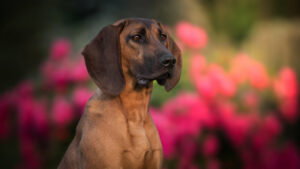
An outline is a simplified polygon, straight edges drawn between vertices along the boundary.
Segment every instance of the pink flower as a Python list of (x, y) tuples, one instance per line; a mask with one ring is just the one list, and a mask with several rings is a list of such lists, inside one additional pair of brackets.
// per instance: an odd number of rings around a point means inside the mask
[(182, 21), (178, 23), (176, 27), (176, 33), (178, 38), (187, 46), (191, 48), (197, 49), (205, 47), (207, 43), (207, 37), (206, 33), (203, 29), (193, 25), (187, 22)]
[(264, 66), (260, 63), (254, 60), (250, 59), (248, 55), (244, 53), (239, 53), (236, 58), (234, 58), (232, 62), (230, 71), (230, 75), (234, 81), (238, 84), (245, 82), (247, 80), (249, 80), (251, 85), (256, 88), (259, 89), (264, 89), (268, 86), (270, 82), (269, 77), (266, 71)]
[(281, 102), (280, 103), (280, 107), (283, 117), (290, 122), (294, 122), (298, 114), (297, 115), (298, 107), (298, 84), (297, 80), (296, 75), (292, 69), (286, 67), (281, 70), (279, 74), (279, 77), (275, 79), (274, 84), (274, 89), (275, 93)]
[(67, 86), (70, 81), (70, 75), (71, 77), (70, 73), (71, 69), (66, 66), (65, 67), (61, 66), (62, 67), (55, 68), (57, 69), (52, 72), (52, 76), (51, 81), (52, 79), (53, 84), (56, 88), (59, 91), (63, 91), (65, 90)]
[(186, 138), (182, 138), (179, 140), (179, 144), (178, 146), (180, 150), (179, 151), (180, 160), (178, 169), (179, 168), (186, 169), (197, 169), (196, 165), (193, 164), (193, 160), (196, 154), (197, 149), (197, 145), (195, 141), (192, 137), (184, 137)]
[(283, 116), (287, 121), (293, 123), (297, 118), (298, 114), (297, 110), (298, 112), (298, 99), (296, 98), (293, 99), (287, 98), (286, 99), (281, 101), (280, 105), (280, 109)]
[(52, 45), (50, 53), (51, 58), (56, 60), (60, 60), (64, 58), (65, 58), (70, 55), (71, 48), (71, 44), (68, 40), (64, 39), (59, 39), (55, 41)]
[(174, 128), (173, 128), (174, 126), (170, 121), (165, 114), (163, 114), (157, 110), (153, 108), (150, 108), (150, 112), (153, 120), (158, 130), (162, 144), (164, 153), (164, 156), (167, 158), (171, 158), (175, 151), (175, 142), (176, 136)]
[(56, 89), (58, 91), (65, 91), (67, 86), (70, 82), (72, 77), (72, 70), (71, 63), (68, 61), (63, 61), (59, 63), (54, 62), (50, 60), (43, 64), (41, 68), (43, 77), (44, 79), (44, 84), (47, 90), (48, 87)]
[(291, 68), (286, 67), (282, 69), (281, 68), (279, 75), (280, 76), (276, 78), (274, 82), (274, 89), (277, 96), (281, 98), (293, 98), (297, 97), (298, 93), (298, 86), (297, 77), (295, 73)]
[(222, 95), (228, 97), (233, 97), (236, 91), (236, 87), (233, 81), (225, 72), (221, 67), (215, 64), (211, 64), (208, 68), (204, 75), (203, 73), (205, 66), (205, 60), (202, 56), (198, 55), (196, 55), (191, 58), (191, 69), (190, 69), (192, 80), (193, 81), (198, 92), (202, 95), (207, 99), (213, 99), (218, 93)]
[(33, 116), (32, 118), (34, 126), (36, 130), (40, 135), (42, 137), (46, 137), (46, 136), (48, 133), (49, 127), (48, 118), (47, 114), (46, 109), (47, 108), (45, 102), (44, 102), (38, 101), (40, 102), (35, 102), (34, 105), (32, 115)]
[(17, 109), (19, 120), (19, 126), (20, 132), (24, 134), (28, 134), (28, 132), (30, 132), (39, 136), (42, 138), (46, 138), (46, 137), (48, 133), (48, 119), (47, 115), (45, 102), (37, 101), (30, 97), (31, 98), (19, 98), (18, 102), (17, 103)]
[(208, 135), (205, 139), (203, 143), (203, 154), (208, 157), (215, 156), (219, 149), (219, 143), (218, 138), (214, 135)]
[(281, 160), (280, 155), (280, 151), (274, 148), (265, 147), (262, 151), (260, 151), (259, 157), (259, 161), (256, 161), (257, 167), (255, 168), (272, 169), (279, 169), (286, 168), (284, 165), (284, 167), (282, 166), (281, 168), (280, 163)]
[(32, 119), (33, 115), (32, 114), (34, 107), (34, 102), (33, 98), (26, 98), (22, 99), (20, 98), (17, 104), (17, 110), (19, 117), (19, 124), (21, 131), (22, 129), (26, 130), (26, 129), (31, 127), (32, 125)]
[(208, 70), (208, 75), (212, 78), (213, 82), (217, 87), (218, 92), (223, 95), (228, 97), (232, 97), (235, 93), (236, 89), (235, 85), (233, 82), (221, 67), (215, 64), (211, 64)]
[(79, 87), (75, 89), (73, 93), (73, 97), (72, 99), (76, 106), (78, 106), (81, 112), (83, 113), (83, 110), (88, 100), (92, 95), (92, 92), (87, 89), (83, 87)]
[(236, 147), (238, 147), (244, 144), (245, 141), (247, 136), (248, 136), (253, 125), (253, 121), (250, 117), (244, 116), (233, 116), (233, 118), (225, 124), (225, 129), (227, 133), (229, 138)]
[(252, 139), (253, 147), (257, 150), (261, 151), (263, 149), (275, 139), (280, 133), (282, 129), (282, 127), (279, 121), (275, 115), (270, 113), (270, 114), (265, 117), (262, 122), (258, 127), (257, 130), (252, 137)]
[(200, 131), (201, 131), (202, 111), (208, 111), (206, 105), (200, 99), (197, 95), (186, 93), (181, 93), (176, 97), (168, 101), (163, 107), (161, 113), (154, 109), (150, 109), (153, 119), (158, 129), (162, 142), (164, 148), (164, 152), (167, 157), (170, 157), (175, 151), (175, 145), (176, 141), (181, 140), (182, 137), (195, 136), (199, 135)]
[(196, 79), (194, 79), (195, 86), (197, 90), (200, 94), (201, 95), (207, 99), (214, 99), (217, 94), (217, 84), (214, 83), (214, 81), (211, 76), (207, 75), (202, 75)]
[(200, 125), (201, 116), (200, 112), (204, 109), (205, 109), (204, 105), (201, 101), (197, 95), (186, 93), (182, 93), (175, 97), (176, 98), (170, 100), (165, 104), (163, 108), (163, 112), (165, 112), (169, 118), (175, 125), (178, 136), (187, 135), (197, 135), (200, 131)]
[(197, 149), (197, 145), (195, 141), (192, 137), (184, 137), (186, 138), (181, 138), (179, 142), (180, 146), (180, 151), (179, 153), (181, 158), (184, 159), (193, 159), (196, 153)]
[(242, 95), (242, 99), (243, 103), (246, 107), (251, 109), (253, 108), (257, 108), (257, 107), (259, 103), (259, 98), (257, 94), (253, 91), (248, 91), (246, 92)]
[(199, 102), (199, 107), (201, 107), (201, 110), (199, 110), (198, 115), (199, 113), (198, 117), (199, 115), (200, 126), (210, 129), (215, 129), (217, 128), (219, 124), (218, 123), (218, 116), (217, 118), (215, 112), (211, 111), (208, 107), (207, 105), (203, 105), (208, 103)]
[(77, 61), (77, 62), (73, 67), (71, 73), (71, 79), (76, 82), (83, 82), (88, 80), (89, 78), (89, 74), (88, 74), (84, 60), (82, 58)]
[(55, 70), (57, 66), (56, 65), (53, 61), (47, 60), (49, 61), (47, 61), (41, 65), (40, 70), (41, 70), (41, 74), (43, 78), (44, 82), (43, 82), (47, 87), (52, 86), (53, 86), (53, 82), (52, 79), (53, 73)]
[(63, 127), (67, 125), (73, 120), (74, 116), (72, 107), (68, 101), (62, 96), (57, 96), (54, 100), (52, 110), (52, 118), (54, 123), (60, 127)]
[(281, 133), (282, 128), (281, 124), (277, 117), (273, 114), (269, 114), (271, 115), (266, 116), (264, 122), (264, 127), (266, 134), (271, 136), (272, 137), (276, 136)]
[(257, 88), (260, 89), (264, 89), (268, 86), (270, 82), (269, 77), (266, 71), (264, 66), (260, 63), (256, 61), (252, 60), (249, 64), (248, 67), (248, 75), (250, 82), (252, 86)]

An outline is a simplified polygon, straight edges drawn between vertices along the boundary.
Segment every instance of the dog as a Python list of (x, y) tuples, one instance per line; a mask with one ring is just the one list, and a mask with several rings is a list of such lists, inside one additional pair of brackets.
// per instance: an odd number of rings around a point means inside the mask
[(178, 82), (180, 78), (182, 64), (181, 51), (169, 34), (166, 27), (156, 20), (139, 18), (130, 18), (117, 21), (116, 23), (104, 27), (94, 39), (86, 46), (82, 52), (88, 72), (98, 88), (94, 95), (90, 98), (86, 105), (84, 112), (76, 128), (76, 134), (59, 165), (57, 169), (162, 169), (163, 153), (162, 146), (158, 132), (149, 112), (149, 105), (154, 79), (168, 91), (172, 89)]

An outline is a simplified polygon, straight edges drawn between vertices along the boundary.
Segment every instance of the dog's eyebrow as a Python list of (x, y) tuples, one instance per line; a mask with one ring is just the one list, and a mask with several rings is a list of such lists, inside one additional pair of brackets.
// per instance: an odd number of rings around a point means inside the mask
[(140, 34), (144, 35), (146, 33), (146, 29), (144, 27), (140, 27), (138, 28), (137, 28), (130, 33), (131, 34)]

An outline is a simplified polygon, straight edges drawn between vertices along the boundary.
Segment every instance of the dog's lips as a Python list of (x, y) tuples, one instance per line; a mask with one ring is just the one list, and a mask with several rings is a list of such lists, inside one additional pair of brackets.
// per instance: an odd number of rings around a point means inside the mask
[(137, 79), (137, 83), (140, 85), (146, 86), (144, 85), (146, 85), (150, 82), (154, 80), (157, 80), (158, 84), (163, 85), (164, 85), (164, 84), (166, 80), (166, 79), (170, 77), (170, 73), (169, 72), (165, 72), (160, 75), (156, 77), (145, 77), (139, 76), (135, 79)]
[(162, 75), (157, 78), (156, 81), (157, 81), (159, 85), (164, 85), (167, 79), (170, 78), (170, 73), (166, 73)]

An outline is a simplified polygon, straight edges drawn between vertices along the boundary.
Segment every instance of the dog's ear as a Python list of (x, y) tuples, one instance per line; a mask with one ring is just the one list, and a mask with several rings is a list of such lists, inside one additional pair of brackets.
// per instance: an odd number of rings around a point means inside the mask
[(168, 40), (168, 47), (169, 51), (173, 54), (176, 59), (176, 63), (174, 67), (173, 72), (171, 74), (171, 78), (167, 79), (165, 84), (165, 88), (167, 92), (168, 91), (175, 87), (175, 85), (179, 82), (181, 74), (182, 68), (182, 59), (181, 52), (178, 46), (177, 45), (171, 37), (169, 37)]
[(82, 53), (84, 57), (87, 69), (89, 74), (100, 89), (104, 93), (115, 96), (120, 94), (123, 89), (125, 85), (125, 81), (121, 65), (121, 55), (120, 50), (119, 37), (120, 33), (123, 28), (123, 23), (118, 25), (110, 25), (103, 28), (98, 34), (85, 48)]
[(177, 45), (171, 37), (169, 32), (167, 28), (165, 28), (165, 26), (158, 22), (159, 26), (165, 31), (163, 32), (167, 32), (168, 36), (167, 41), (167, 47), (168, 49), (173, 55), (176, 59), (176, 63), (174, 67), (173, 72), (171, 72), (171, 78), (167, 79), (165, 84), (165, 88), (167, 92), (168, 91), (175, 87), (175, 85), (179, 82), (182, 68), (182, 60), (181, 51)]

